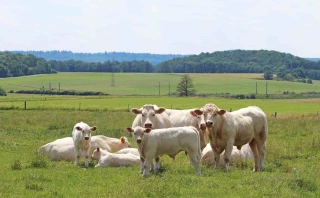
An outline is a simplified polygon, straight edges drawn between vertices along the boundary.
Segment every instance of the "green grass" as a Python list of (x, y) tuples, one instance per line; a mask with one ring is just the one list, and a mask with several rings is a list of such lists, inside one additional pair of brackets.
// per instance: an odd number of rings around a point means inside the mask
[[(49, 96), (10, 94), (6, 97), (0, 97), (0, 185), (0, 197), (257, 197), (320, 197), (320, 182), (318, 178), (320, 174), (319, 154), (320, 144), (320, 114), (320, 99), (278, 100), (249, 100), (223, 99), (211, 97), (199, 97), (181, 98), (164, 96), (158, 97), (116, 97), (112, 96), (104, 97)], [(159, 174), (152, 174), (147, 178), (142, 178), (139, 172), (139, 166), (94, 169), (95, 161), (90, 161), (90, 168), (84, 169), (84, 159), (79, 167), (70, 162), (59, 161), (55, 162), (37, 154), (38, 147), (61, 137), (71, 136), (71, 132), (75, 123), (83, 121), (92, 126), (95, 125), (99, 128), (92, 135), (105, 135), (111, 137), (127, 136), (132, 145), (136, 146), (132, 138), (124, 129), (131, 125), (135, 116), (127, 110), (138, 107), (148, 103), (156, 104), (163, 107), (181, 109), (202, 107), (207, 103), (215, 103), (221, 108), (234, 110), (251, 105), (256, 105), (262, 108), (268, 116), (269, 130), (265, 167), (265, 172), (253, 173), (253, 162), (249, 161), (237, 164), (227, 173), (222, 170), (217, 171), (202, 165), (202, 176), (198, 178), (183, 152), (178, 155), (175, 162), (167, 156), (162, 157), (162, 167)], [(161, 79), (161, 95), (167, 93), (163, 85), (170, 82), (172, 91), (175, 82), (179, 82), (180, 78), (179, 74), (116, 74), (116, 87), (111, 87), (111, 74), (101, 73), (60, 73), (56, 75), (44, 75), (27, 77), (0, 79), (1, 86), (7, 90), (33, 89), (44, 85), (47, 87), (49, 81), (54, 89), (60, 81), (62, 88), (84, 91), (102, 91), (106, 86), (106, 93), (122, 94), (126, 93), (137, 94), (158, 94), (158, 85)], [(263, 81), (255, 79), (257, 75), (239, 75), (235, 76), (228, 74), (192, 74), (198, 93), (207, 93), (213, 86), (220, 93), (241, 93), (245, 92), (254, 93), (256, 81), (259, 87), (263, 87)], [(275, 90), (304, 92), (310, 90), (319, 91), (320, 84), (316, 80), (313, 85), (294, 83), (282, 84), (283, 82), (268, 81), (268, 87), (272, 90), (273, 82), (278, 83)], [(277, 118), (271, 117), (274, 112), (278, 113)], [(27, 109), (23, 110), (25, 101)], [(279, 88), (284, 85), (289, 87)]]
[[(109, 111), (83, 111), (71, 110), (67, 111), (54, 109), (50, 110), (0, 110), (1, 125), (0, 132), (1, 137), (0, 142), (0, 197), (256, 197), (320, 197), (320, 192), (318, 176), (320, 173), (319, 155), (320, 143), (320, 135), (319, 126), (320, 116), (313, 114), (302, 114), (298, 112), (291, 114), (281, 115), (275, 118), (268, 116), (269, 128), (265, 166), (265, 172), (252, 173), (253, 161), (244, 162), (231, 167), (230, 172), (218, 171), (202, 166), (202, 177), (197, 177), (194, 169), (183, 152), (178, 155), (175, 162), (167, 156), (162, 157), (162, 167), (158, 175), (151, 173), (148, 178), (142, 178), (139, 172), (139, 166), (106, 168), (94, 169), (95, 161), (91, 161), (89, 168), (85, 169), (83, 159), (80, 167), (76, 166), (72, 162), (56, 161), (49, 161), (46, 157), (37, 155), (38, 146), (62, 137), (70, 136), (74, 124), (82, 120), (90, 125), (97, 125), (98, 129), (93, 135), (101, 134), (112, 137), (127, 136), (132, 145), (136, 147), (131, 136), (125, 130), (125, 126), (130, 126), (134, 118), (133, 113), (122, 111), (115, 112)], [(193, 107), (193, 101), (190, 101), (188, 108)], [(302, 106), (308, 103), (301, 103)]]
[[(93, 91), (114, 95), (160, 95), (164, 96), (176, 92), (176, 88), (183, 74), (134, 73), (114, 73), (114, 82), (115, 86), (112, 86), (112, 73), (59, 73), (57, 74), (30, 76), (11, 78), (1, 78), (0, 83), (1, 87), (8, 91), (12, 90), (16, 91), (21, 90), (39, 90), (43, 87), (47, 90), (51, 87), (55, 91), (59, 90), (60, 83), (60, 90)], [(219, 93), (244, 94), (256, 93), (256, 84), (258, 94), (272, 94), (281, 94), (286, 91), (298, 93), (313, 91), (320, 92), (320, 81), (313, 81), (313, 84), (279, 81), (266, 81), (261, 79), (261, 74), (190, 74), (194, 84), (197, 94), (215, 94)]]
[(273, 100), (257, 99), (249, 100), (225, 99), (210, 97), (191, 97), (187, 98), (171, 97), (98, 97), (76, 97), (54, 96), (24, 95), (20, 95), (19, 99), (15, 94), (4, 97), (0, 97), (0, 109), (24, 109), (26, 104), (26, 109), (50, 110), (54, 109), (67, 110), (77, 110), (100, 111), (128, 111), (134, 107), (139, 107), (139, 108), (145, 104), (156, 104), (163, 107), (177, 109), (185, 109), (190, 107), (194, 108), (198, 107), (199, 108), (203, 107), (207, 103), (214, 103), (220, 108), (230, 111), (252, 105), (260, 106), (265, 112), (269, 114), (277, 112), (279, 114), (297, 113), (301, 114), (306, 113), (317, 113), (320, 109), (320, 99), (310, 99), (288, 100)]

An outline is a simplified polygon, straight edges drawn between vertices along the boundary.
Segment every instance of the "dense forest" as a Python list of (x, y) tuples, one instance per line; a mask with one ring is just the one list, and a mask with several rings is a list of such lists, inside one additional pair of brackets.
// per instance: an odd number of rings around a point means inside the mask
[(153, 66), (157, 65), (161, 62), (173, 59), (174, 58), (184, 57), (186, 55), (176, 54), (159, 54), (141, 53), (137, 53), (115, 52), (93, 53), (74, 53), (70, 51), (59, 51), (56, 50), (52, 51), (9, 51), (13, 53), (26, 54), (32, 54), (39, 58), (43, 58), (46, 60), (67, 61), (68, 60), (77, 60), (87, 62), (105, 62), (116, 61), (120, 62), (137, 61), (145, 61), (150, 62)]
[(42, 58), (37, 58), (33, 55), (29, 54), (27, 55), (17, 54), (13, 54), (9, 52), (0, 52), (0, 77), (13, 77), (29, 75), (41, 74), (56, 73), (56, 70), (52, 69), (50, 65), (47, 61)]
[(317, 62), (308, 60), (286, 53), (282, 53), (274, 51), (262, 50), (234, 50), (230, 51), (223, 51), (211, 53), (202, 53), (199, 55), (194, 55), (182, 58), (175, 58), (171, 60), (160, 63), (157, 67), (157, 71), (161, 73), (260, 73), (269, 72), (282, 76), (291, 73), (297, 75), (298, 73), (300, 78), (320, 79), (320, 61)]
[(9, 52), (0, 52), (0, 77), (10, 77), (45, 73), (66, 72), (139, 72), (150, 73), (154, 72), (165, 73), (263, 73), (276, 74), (279, 78), (288, 80), (297, 79), (311, 79), (320, 80), (320, 61), (317, 62), (294, 56), (290, 54), (264, 50), (234, 50), (230, 51), (225, 51), (210, 53), (202, 53), (198, 55), (192, 55), (181, 58), (177, 58), (159, 63), (156, 67), (149, 62), (144, 60), (120, 61), (110, 61), (98, 62), (100, 61), (89, 62), (73, 59), (64, 61), (54, 60), (46, 60), (31, 54), (17, 54)]

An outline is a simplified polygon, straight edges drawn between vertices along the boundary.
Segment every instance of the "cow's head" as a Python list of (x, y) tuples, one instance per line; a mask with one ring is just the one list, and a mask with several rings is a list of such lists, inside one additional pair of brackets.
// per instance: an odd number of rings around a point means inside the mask
[(76, 126), (76, 128), (79, 132), (80, 130), (82, 134), (82, 138), (83, 136), (85, 140), (89, 140), (91, 136), (91, 132), (96, 130), (98, 128), (95, 126), (91, 127), (87, 126)]
[(122, 148), (126, 148), (131, 147), (131, 145), (128, 140), (127, 137), (121, 137), (120, 139), (121, 143), (119, 148), (122, 149)]
[(145, 105), (141, 108), (140, 109), (134, 108), (131, 109), (131, 112), (137, 115), (141, 114), (141, 123), (143, 127), (148, 128), (153, 128), (154, 126), (156, 114), (160, 114), (164, 112), (165, 112), (166, 109), (162, 107), (159, 108), (159, 107), (155, 105), (148, 104), (146, 105)]
[(226, 112), (227, 111), (223, 109), (219, 109), (215, 104), (206, 104), (203, 108), (203, 113), (206, 124), (206, 125), (208, 128), (213, 127), (219, 117), (220, 116), (224, 115)]
[(197, 126), (202, 130), (206, 130), (206, 122), (205, 122), (203, 110), (199, 109), (192, 109), (194, 110), (190, 110), (190, 114), (196, 118)]
[(145, 128), (138, 126), (133, 128), (129, 127), (126, 128), (127, 132), (132, 133), (134, 134), (134, 138), (139, 145), (142, 141), (142, 139), (145, 133), (149, 133), (151, 130), (151, 128)]
[(101, 156), (101, 152), (99, 146), (98, 148), (94, 150), (91, 156), (92, 159), (95, 160), (100, 160)]

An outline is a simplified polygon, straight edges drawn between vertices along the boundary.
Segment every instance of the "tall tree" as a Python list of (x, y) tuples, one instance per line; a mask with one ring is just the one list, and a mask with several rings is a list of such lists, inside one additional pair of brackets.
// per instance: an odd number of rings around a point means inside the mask
[(182, 76), (181, 79), (180, 83), (177, 86), (177, 92), (179, 95), (180, 96), (186, 96), (186, 97), (188, 96), (195, 95), (196, 91), (194, 88), (194, 86), (192, 80), (188, 74), (186, 74)]

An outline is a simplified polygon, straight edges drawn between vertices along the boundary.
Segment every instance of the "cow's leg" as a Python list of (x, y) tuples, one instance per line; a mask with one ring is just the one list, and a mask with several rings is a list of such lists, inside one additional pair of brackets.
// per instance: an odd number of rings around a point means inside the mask
[(228, 141), (226, 144), (224, 156), (225, 165), (225, 169), (228, 173), (229, 167), (229, 163), (233, 147), (233, 143), (235, 142), (231, 141)]
[(143, 176), (146, 177), (148, 176), (150, 168), (150, 166), (152, 163), (152, 158), (148, 159), (149, 158), (145, 159), (144, 165)]
[(141, 162), (140, 163), (140, 173), (142, 174), (144, 170), (144, 164), (145, 160), (141, 157), (140, 158)]
[(153, 169), (156, 174), (159, 170), (160, 168), (160, 157), (158, 156), (156, 157), (155, 158), (155, 164), (154, 169)]
[(87, 150), (85, 150), (85, 167), (88, 167), (88, 161), (89, 153), (89, 149)]
[(263, 171), (264, 169), (264, 158), (266, 150), (266, 148), (265, 141), (264, 141), (260, 139), (256, 139), (257, 145), (256, 143), (257, 147), (257, 151), (259, 156), (258, 166), (258, 170)]
[(257, 147), (257, 143), (255, 139), (252, 139), (249, 143), (251, 149), (254, 157), (254, 165), (255, 163), (254, 167), (255, 166), (253, 170), (254, 171), (258, 171), (259, 169), (259, 155)]
[(75, 165), (79, 165), (80, 153), (80, 151), (79, 150), (75, 148), (74, 150), (75, 156)]
[(215, 146), (212, 144), (210, 144), (214, 155), (215, 163), (215, 168), (218, 170), (220, 167), (220, 155), (217, 151)]
[(190, 161), (190, 162), (194, 167), (196, 171), (196, 173), (199, 177), (201, 175), (200, 160), (200, 158), (197, 153), (188, 153), (188, 154)]

